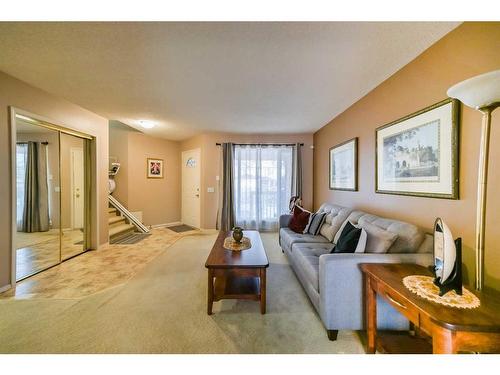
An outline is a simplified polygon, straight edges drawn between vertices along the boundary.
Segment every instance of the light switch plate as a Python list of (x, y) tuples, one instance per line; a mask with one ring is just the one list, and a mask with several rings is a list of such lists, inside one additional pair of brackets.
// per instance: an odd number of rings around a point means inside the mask
[(220, 177), (218, 175), (215, 177), (216, 181), (219, 181), (220, 179)]
[(214, 193), (215, 191), (214, 187), (208, 187), (207, 190), (208, 193)]

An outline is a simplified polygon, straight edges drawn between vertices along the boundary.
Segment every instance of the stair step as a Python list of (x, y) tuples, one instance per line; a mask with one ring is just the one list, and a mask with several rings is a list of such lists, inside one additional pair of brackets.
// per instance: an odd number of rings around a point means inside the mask
[(127, 232), (132, 232), (136, 229), (135, 228), (134, 226), (129, 224), (124, 223), (110, 228), (109, 229), (109, 236), (110, 238), (114, 237), (118, 235), (121, 235)]
[(108, 223), (110, 227), (114, 225), (119, 224), (121, 222), (125, 223), (125, 219), (124, 217), (115, 215), (116, 216), (110, 216), (108, 220)]

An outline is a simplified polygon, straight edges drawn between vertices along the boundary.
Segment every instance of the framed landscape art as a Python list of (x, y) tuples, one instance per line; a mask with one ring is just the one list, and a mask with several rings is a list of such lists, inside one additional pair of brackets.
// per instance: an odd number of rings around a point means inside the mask
[(382, 193), (421, 196), (439, 198), (458, 199), (458, 185), (459, 107), (460, 103), (453, 99), (448, 99), (376, 129), (376, 193)]
[(163, 161), (162, 159), (158, 159), (148, 158), (147, 161), (147, 178), (162, 178), (164, 177), (163, 170)]
[(336, 190), (357, 191), (357, 145), (358, 139), (355, 138), (335, 146), (329, 150), (329, 188), (332, 190)]

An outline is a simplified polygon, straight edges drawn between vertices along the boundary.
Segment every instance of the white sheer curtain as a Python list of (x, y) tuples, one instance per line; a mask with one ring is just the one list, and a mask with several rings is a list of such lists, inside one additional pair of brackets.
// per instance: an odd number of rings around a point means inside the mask
[(255, 229), (265, 231), (273, 231), (278, 229), (279, 215), (288, 212), (288, 206), (291, 195), (292, 181), (292, 174), (293, 148), (289, 146), (237, 145), (235, 149), (234, 162), (234, 190), (236, 225), (241, 226), (246, 229)]
[(24, 208), (25, 200), (25, 179), (26, 173), (27, 151), (28, 145), (24, 143), (18, 143), (16, 146), (16, 202), (17, 216), (16, 221), (18, 230), (22, 229), (22, 224)]

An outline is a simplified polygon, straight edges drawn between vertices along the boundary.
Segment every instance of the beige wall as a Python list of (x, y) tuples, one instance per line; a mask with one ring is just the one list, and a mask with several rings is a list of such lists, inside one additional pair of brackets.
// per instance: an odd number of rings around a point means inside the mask
[[(455, 236), (463, 238), (465, 267), (469, 282), (473, 283), (474, 273), (474, 245), (477, 173), (481, 116), (479, 112), (463, 107), (460, 136), (460, 200), (450, 200), (375, 194), (375, 128), (414, 112), (446, 98), (446, 91), (451, 85), (472, 76), (500, 68), (500, 23), (465, 23), (453, 31), (344, 112), (314, 134), (315, 151), (314, 158), (314, 204), (315, 208), (325, 201), (365, 210), (382, 215), (412, 222), (425, 228), (432, 228), (435, 217), (441, 217), (447, 222)], [(485, 263), (485, 285), (500, 290), (500, 233), (497, 229), (500, 223), (500, 167), (500, 148), (494, 146), (500, 141), (500, 109), (493, 114), (488, 196), (487, 233)], [(330, 147), (354, 137), (359, 137), (359, 192), (329, 191), (328, 186), (328, 151)]]
[[(219, 170), (220, 166), (220, 147), (216, 146), (216, 143), (228, 142), (239, 143), (296, 143), (301, 142), (305, 144), (302, 150), (303, 172), (303, 199), (305, 208), (312, 208), (313, 198), (313, 191), (312, 187), (313, 177), (313, 150), (309, 147), (313, 145), (313, 134), (250, 134), (220, 133), (208, 133), (191, 138), (181, 143), (181, 151), (191, 150), (200, 147), (202, 156), (201, 165), (201, 227), (207, 229), (213, 229), (216, 225), (216, 218), (218, 205), (219, 187), (215, 177), (220, 174)], [(215, 187), (215, 193), (207, 193), (207, 187)]]
[(119, 173), (114, 177), (116, 184), (116, 188), (112, 195), (117, 199), (126, 207), (128, 207), (128, 178), (129, 174), (128, 161), (128, 137), (129, 131), (121, 130), (110, 127), (109, 130), (109, 152), (110, 162), (117, 162), (121, 163)]
[[(143, 211), (143, 222), (147, 225), (156, 225), (176, 222), (180, 221), (180, 211), (181, 207), (180, 196), (180, 143), (150, 136), (140, 133), (110, 128), (110, 156), (117, 157), (121, 165), (120, 171), (116, 178), (117, 188), (113, 195), (131, 211)], [(156, 158), (164, 160), (164, 179), (148, 179), (146, 174), (147, 158)]]
[(87, 133), (96, 137), (96, 159), (92, 161), (97, 174), (96, 185), (97, 192), (92, 203), (96, 214), (93, 220), (96, 224), (93, 245), (95, 247), (108, 241), (107, 212), (107, 175), (108, 153), (108, 121), (101, 117), (65, 100), (57, 98), (43, 91), (14, 78), (0, 71), (0, 173), (2, 177), (0, 185), (0, 287), (10, 284), (11, 272), (11, 236), (11, 225), (12, 221), (11, 212), (11, 185), (11, 141), (9, 117), (9, 105), (49, 119), (56, 124)]
[[(180, 154), (179, 143), (138, 133), (129, 133), (129, 147), (128, 159), (129, 173), (128, 202), (130, 211), (143, 211), (143, 220), (146, 225), (163, 224), (179, 221), (181, 205), (180, 200)], [(146, 174), (147, 168), (147, 158), (164, 159), (164, 179), (148, 179)]]

